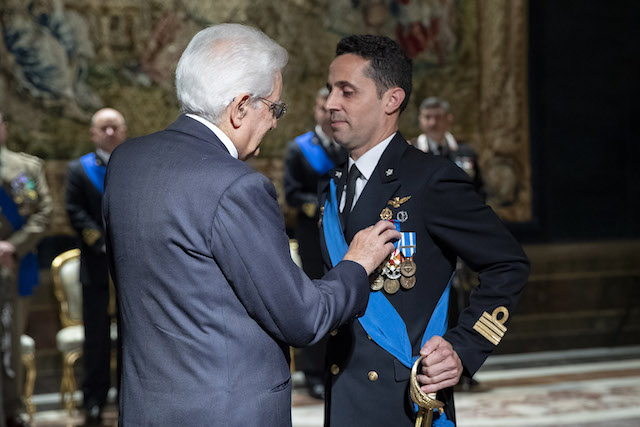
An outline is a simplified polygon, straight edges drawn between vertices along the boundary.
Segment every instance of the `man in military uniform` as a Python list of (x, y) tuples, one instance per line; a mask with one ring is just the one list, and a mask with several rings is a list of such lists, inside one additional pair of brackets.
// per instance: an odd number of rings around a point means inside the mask
[[(321, 88), (317, 94), (314, 109), (314, 116), (316, 123), (314, 130), (299, 136), (288, 144), (285, 162), (284, 187), (286, 200), (289, 205), (295, 208), (297, 212), (295, 229), (294, 230), (304, 271), (312, 279), (319, 279), (325, 274), (321, 254), (318, 227), (319, 214), (317, 189), (320, 177), (347, 159), (347, 152), (333, 140), (330, 122), (330, 115), (324, 106), (329, 93), (326, 88)], [(317, 398), (324, 398), (324, 386), (323, 369), (325, 356), (326, 340), (323, 340), (316, 345), (299, 350), (300, 356), (296, 361), (296, 366), (305, 373), (306, 381), (310, 395)]]
[[(422, 151), (447, 158), (465, 171), (471, 179), (477, 192), (485, 200), (486, 195), (475, 149), (468, 143), (456, 140), (449, 131), (454, 121), (454, 116), (451, 111), (449, 102), (435, 97), (428, 97), (422, 101), (418, 117), (419, 125), (422, 134), (409, 142)], [(450, 295), (449, 313), (450, 325), (455, 326), (459, 315), (469, 303), (470, 292), (477, 283), (477, 275), (459, 258), (456, 264), (456, 273), (452, 282), (453, 291)], [(460, 391), (480, 390), (478, 382), (463, 374), (457, 387)]]
[(35, 248), (45, 232), (49, 223), (52, 205), (41, 160), (33, 156), (8, 150), (4, 145), (6, 140), (7, 132), (2, 113), (0, 111), (0, 311), (0, 346), (2, 381), (0, 392), (3, 402), (2, 409), (4, 413), (0, 418), (0, 425), (13, 426), (27, 425), (18, 414), (22, 406), (21, 393), (24, 384), (21, 357), (20, 337), (26, 325), (27, 313), (27, 296), (31, 295), (34, 287), (38, 284), (38, 262)]
[(92, 118), (90, 131), (96, 150), (69, 163), (68, 180), (66, 195), (66, 207), (71, 224), (80, 237), (81, 261), (80, 279), (83, 286), (83, 318), (85, 330), (85, 338), (83, 351), (84, 375), (82, 386), (87, 424), (101, 424), (102, 411), (110, 385), (110, 360), (111, 350), (110, 327), (111, 320), (108, 312), (109, 298), (109, 276), (101, 208), (106, 166), (113, 150), (126, 139), (126, 125), (123, 116), (113, 108), (104, 108), (95, 113)]
[[(376, 426), (413, 426), (418, 416), (431, 417), (442, 426), (456, 422), (452, 388), (457, 383), (463, 371), (470, 375), (477, 371), (507, 330), (509, 315), (513, 310), (529, 274), (528, 258), (491, 209), (482, 202), (467, 174), (447, 160), (423, 153), (410, 145), (398, 131), (399, 114), (407, 105), (411, 89), (411, 62), (394, 41), (386, 37), (366, 35), (347, 37), (339, 42), (328, 76), (329, 95), (326, 106), (330, 113), (334, 139), (349, 151), (349, 161), (331, 172), (320, 199), (323, 209), (321, 241), (326, 264), (333, 265), (355, 233), (382, 219), (392, 222), (401, 235), (394, 252), (370, 277), (371, 290), (365, 315), (331, 333), (327, 359), (331, 375), (326, 393), (325, 421), (330, 427), (359, 425)], [(458, 256), (479, 273), (481, 284), (471, 296), (470, 305), (460, 314), (457, 327), (447, 328), (450, 283)], [(425, 408), (416, 413), (413, 402)], [(412, 378), (411, 368), (415, 366), (417, 375)]]
[(465, 171), (471, 178), (477, 191), (485, 198), (483, 183), (478, 163), (478, 156), (474, 148), (469, 144), (462, 141), (457, 141), (449, 131), (453, 123), (454, 115), (450, 112), (450, 103), (435, 97), (428, 97), (421, 102), (418, 120), (422, 134), (409, 142), (422, 151), (446, 157)]

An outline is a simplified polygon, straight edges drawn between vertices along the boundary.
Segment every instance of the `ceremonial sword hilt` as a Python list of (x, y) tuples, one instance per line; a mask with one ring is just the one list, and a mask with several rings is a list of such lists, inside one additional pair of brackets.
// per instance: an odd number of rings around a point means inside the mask
[(418, 368), (425, 356), (420, 356), (416, 361), (411, 369), (410, 384), (410, 395), (413, 402), (420, 407), (415, 426), (421, 427), (425, 422), (427, 426), (431, 427), (431, 422), (433, 415), (433, 410), (438, 409), (441, 413), (444, 407), (444, 403), (436, 399), (436, 393), (425, 393), (421, 388), (417, 380)]

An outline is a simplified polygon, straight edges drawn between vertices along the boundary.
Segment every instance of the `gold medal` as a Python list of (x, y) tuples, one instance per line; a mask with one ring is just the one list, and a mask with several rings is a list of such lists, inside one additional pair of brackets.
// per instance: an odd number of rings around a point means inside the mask
[(386, 279), (383, 284), (384, 290), (386, 293), (392, 295), (396, 293), (400, 288), (400, 284), (398, 280), (396, 279)]
[(408, 277), (414, 276), (417, 268), (415, 262), (408, 258), (407, 258), (401, 263), (400, 268), (400, 270), (403, 276)]
[(407, 290), (412, 289), (415, 285), (416, 281), (416, 277), (414, 276), (408, 277), (402, 276), (400, 279), (400, 284), (402, 288)]
[(388, 220), (392, 219), (393, 215), (390, 209), (388, 208), (384, 208), (380, 214), (380, 218), (383, 220)]
[(384, 285), (384, 281), (383, 276), (379, 275), (372, 281), (370, 285), (370, 289), (373, 291), (378, 291), (382, 289)]

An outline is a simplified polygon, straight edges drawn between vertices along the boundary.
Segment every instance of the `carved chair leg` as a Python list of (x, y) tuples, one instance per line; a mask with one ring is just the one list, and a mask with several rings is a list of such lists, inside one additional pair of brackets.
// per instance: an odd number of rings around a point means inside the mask
[(35, 355), (36, 354), (31, 353), (27, 354), (22, 354), (22, 361), (25, 367), (26, 375), (25, 390), (23, 399), (25, 406), (31, 423), (33, 420), (33, 416), (36, 410), (36, 408), (32, 401), (36, 376)]
[(63, 368), (61, 386), (61, 404), (63, 405), (70, 415), (72, 415), (75, 407), (74, 400), (74, 394), (77, 388), (74, 370), (74, 365), (77, 360), (82, 354), (82, 350), (73, 350), (68, 352), (63, 352)]

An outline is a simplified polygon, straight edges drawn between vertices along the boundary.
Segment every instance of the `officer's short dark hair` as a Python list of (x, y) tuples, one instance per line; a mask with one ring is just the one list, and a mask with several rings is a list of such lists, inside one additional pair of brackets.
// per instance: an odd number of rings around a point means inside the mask
[(450, 113), (450, 104), (446, 101), (436, 97), (429, 97), (422, 101), (420, 107), (420, 111), (427, 109), (437, 109), (437, 108), (441, 109), (446, 113)]
[(371, 61), (367, 74), (375, 83), (378, 97), (381, 98), (385, 91), (393, 87), (399, 87), (405, 91), (405, 98), (400, 107), (401, 113), (408, 103), (412, 88), (412, 62), (396, 42), (385, 36), (367, 35), (354, 35), (343, 38), (338, 44), (336, 50), (336, 56), (347, 54), (354, 54)]

